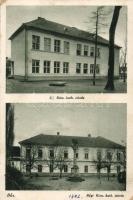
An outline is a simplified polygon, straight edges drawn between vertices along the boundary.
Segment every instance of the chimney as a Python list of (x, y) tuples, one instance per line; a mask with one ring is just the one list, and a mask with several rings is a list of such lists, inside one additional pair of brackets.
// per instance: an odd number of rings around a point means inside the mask
[(88, 138), (91, 138), (91, 134), (88, 134)]
[(60, 132), (57, 132), (58, 137), (60, 134)]

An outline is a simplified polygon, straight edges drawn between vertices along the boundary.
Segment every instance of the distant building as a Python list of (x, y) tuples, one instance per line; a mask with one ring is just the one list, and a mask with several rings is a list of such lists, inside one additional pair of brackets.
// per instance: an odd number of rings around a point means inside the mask
[(13, 146), (11, 149), (11, 155), (9, 159), (10, 165), (10, 166), (15, 168), (19, 170), (20, 170), (20, 147), (18, 146)]
[[(64, 136), (59, 134), (55, 135), (47, 135), (41, 134), (28, 139), (24, 140), (19, 143), (21, 147), (21, 172), (26, 173), (37, 173), (41, 175), (44, 174), (54, 174), (59, 173), (61, 164), (63, 165), (63, 175), (70, 174), (73, 166), (74, 157), (73, 144), (73, 139), (77, 141), (78, 147), (75, 154), (77, 165), (79, 169), (79, 173), (87, 175), (92, 173), (93, 174), (97, 173), (96, 165), (99, 158), (105, 163), (111, 162), (111, 169), (110, 169), (113, 174), (117, 173), (121, 170), (123, 170), (123, 166), (122, 164), (124, 160), (123, 153), (124, 147), (121, 145), (106, 139), (102, 137), (92, 137), (89, 133), (88, 137), (68, 136)], [(107, 173), (107, 169), (103, 168), (100, 173)]]
[(12, 60), (7, 57), (6, 58), (6, 77), (11, 77), (12, 76), (13, 78), (14, 74), (14, 62)]
[[(50, 21), (40, 17), (30, 22), (24, 23), (13, 33), (9, 39), (11, 40), (11, 57), (14, 63), (14, 73), (15, 77), (25, 77), (25, 79), (64, 79), (89, 79), (93, 77), (94, 67), (95, 41), (95, 35), (91, 33), (81, 30), (77, 28), (64, 25)], [(107, 77), (108, 67), (109, 42), (105, 39), (99, 36), (98, 36), (97, 59), (97, 65), (95, 70), (97, 78)], [(114, 73), (115, 77), (119, 77), (119, 53), (120, 47), (115, 44), (115, 56)]]

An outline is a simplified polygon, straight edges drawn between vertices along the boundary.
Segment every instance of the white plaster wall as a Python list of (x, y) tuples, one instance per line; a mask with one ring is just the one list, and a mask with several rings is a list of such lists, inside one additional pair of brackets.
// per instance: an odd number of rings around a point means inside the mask
[(20, 75), (24, 76), (25, 72), (25, 32), (24, 30), (22, 31), (13, 39), (12, 38), (11, 45), (11, 55), (12, 59), (14, 62), (14, 74), (16, 75)]
[[(78, 149), (78, 153), (79, 155), (77, 159), (77, 164), (79, 168), (79, 172), (82, 173), (84, 173), (84, 166), (87, 165), (88, 167), (88, 173), (95, 173), (97, 172), (95, 163), (93, 162), (97, 160), (97, 151), (100, 150), (101, 150), (102, 154), (102, 156), (104, 159), (107, 151), (107, 150), (111, 151), (113, 156), (112, 160), (114, 163), (111, 167), (111, 172), (116, 172), (117, 168), (117, 152), (121, 152), (121, 150), (119, 149), (114, 149), (96, 148), (89, 148), (81, 147)], [(41, 146), (43, 153), (43, 157), (37, 161), (33, 169), (32, 168), (32, 172), (38, 172), (38, 167), (37, 167), (39, 164), (42, 165), (42, 172), (48, 173), (49, 172), (49, 168), (48, 163), (46, 160), (48, 159), (48, 155), (49, 147), (45, 146)], [(56, 149), (57, 156), (59, 152), (62, 152), (64, 155), (64, 149), (66, 150), (67, 148), (68, 152), (68, 163), (66, 159), (66, 163), (68, 166), (68, 173), (70, 173), (73, 165), (73, 151), (71, 147), (58, 147), (57, 151)], [(26, 152), (26, 146), (22, 146), (21, 149), (21, 157), (24, 158), (25, 158)], [(26, 168), (25, 163), (21, 162), (21, 170), (22, 172), (26, 172)], [(88, 159), (85, 159), (85, 152), (89, 154)], [(56, 168), (54, 171), (54, 173), (58, 173), (59, 171), (60, 170)], [(106, 169), (102, 169), (101, 171), (102, 173), (106, 173)]]
[[(51, 34), (46, 34), (35, 31), (28, 30), (28, 72), (29, 76), (57, 76), (92, 76), (92, 74), (90, 74), (90, 64), (94, 64), (94, 57), (86, 56), (80, 56), (76, 56), (76, 52), (77, 44), (82, 44), (82, 55), (83, 55), (83, 45), (88, 45), (89, 47), (89, 54), (90, 52), (90, 47), (94, 46), (94, 44), (90, 42), (87, 43), (74, 40), (68, 39), (62, 37), (58, 37)], [(100, 58), (97, 58), (97, 64), (100, 64), (100, 74), (96, 74), (96, 76), (107, 76), (108, 68), (108, 54), (109, 50), (107, 46), (97, 45), (100, 49), (100, 54), (101, 54)], [(40, 50), (32, 50), (32, 35), (36, 35), (40, 36)], [(41, 73), (37, 74), (32, 73), (32, 59), (35, 59), (40, 60), (40, 72)], [(44, 74), (43, 71), (43, 60), (47, 60), (51, 61), (51, 73), (49, 74)], [(51, 52), (45, 52), (44, 49), (44, 37), (52, 38), (51, 39), (51, 48), (52, 46)], [(115, 57), (115, 76), (118, 76), (119, 72), (119, 51), (117, 48), (115, 51), (116, 56)], [(61, 40), (61, 53), (54, 53), (54, 39)], [(63, 51), (63, 47), (64, 41), (66, 41), (70, 42), (70, 54), (68, 55), (64, 54)], [(54, 74), (54, 61), (60, 61), (60, 67), (61, 69), (60, 74)], [(67, 74), (63, 74), (63, 62), (69, 62), (69, 73)], [(84, 62), (88, 64), (88, 74), (83, 74), (83, 66)], [(79, 74), (76, 73), (76, 63), (81, 63), (81, 73)]]

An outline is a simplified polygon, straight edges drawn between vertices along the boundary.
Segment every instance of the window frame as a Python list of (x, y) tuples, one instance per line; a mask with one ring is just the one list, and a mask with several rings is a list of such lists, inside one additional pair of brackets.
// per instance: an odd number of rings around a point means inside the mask
[(93, 74), (94, 72), (94, 64), (90, 64), (90, 74)]
[(69, 62), (63, 62), (63, 74), (68, 74), (69, 72)]
[(64, 41), (64, 54), (65, 54), (69, 55), (70, 51), (70, 42), (66, 41)]
[(102, 158), (102, 154), (101, 150), (97, 150), (97, 159), (99, 162)]
[(51, 52), (51, 38), (44, 37), (44, 51), (49, 52)]
[(79, 157), (79, 153), (77, 151), (76, 155), (76, 159), (80, 158)]
[(64, 159), (68, 159), (68, 151), (65, 150), (64, 153)]
[(76, 63), (76, 74), (81, 74), (81, 63)]
[(54, 74), (59, 74), (60, 72), (60, 62), (58, 61), (54, 61)]
[(89, 159), (89, 153), (87, 152), (85, 152), (84, 157), (85, 159)]
[[(33, 74), (37, 74), (40, 73), (40, 60), (38, 60), (32, 59), (32, 72)], [(38, 64), (37, 65), (37, 63), (38, 63)]]
[(65, 164), (64, 167), (64, 173), (68, 173), (68, 165)]
[(89, 64), (85, 63), (83, 65), (83, 74), (88, 74), (88, 65)]
[(35, 50), (40, 50), (40, 36), (34, 35), (32, 35), (32, 49)]
[(54, 52), (59, 53), (61, 52), (61, 40), (59, 40), (55, 39), (54, 42)]
[(55, 154), (54, 149), (50, 149), (49, 152), (49, 158), (52, 159), (54, 158)]
[(90, 49), (90, 57), (94, 57), (95, 53), (95, 47), (91, 46)]
[(43, 158), (43, 152), (41, 148), (39, 148), (38, 151), (38, 158)]
[(44, 60), (43, 65), (43, 73), (46, 74), (50, 74), (50, 69), (51, 61), (47, 60)]
[(112, 152), (111, 151), (107, 151), (106, 155), (107, 159), (107, 160), (111, 161), (112, 159)]
[(89, 46), (88, 45), (84, 45), (84, 56), (88, 56), (88, 51), (89, 53), (88, 49), (89, 51)]
[(77, 47), (76, 54), (77, 56), (81, 56), (82, 54), (82, 44), (79, 44), (78, 42)]
[(84, 173), (88, 173), (88, 165), (85, 165), (84, 168)]

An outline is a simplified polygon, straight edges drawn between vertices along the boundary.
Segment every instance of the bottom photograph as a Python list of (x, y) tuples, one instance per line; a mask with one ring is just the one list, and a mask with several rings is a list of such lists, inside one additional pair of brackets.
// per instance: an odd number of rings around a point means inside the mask
[(5, 190), (55, 190), (108, 191), (122, 191), (126, 190), (126, 155), (127, 123), (127, 107), (125, 103), (75, 103), (24, 103), (6, 103), (6, 163), (5, 172), (6, 176), (5, 185)]

